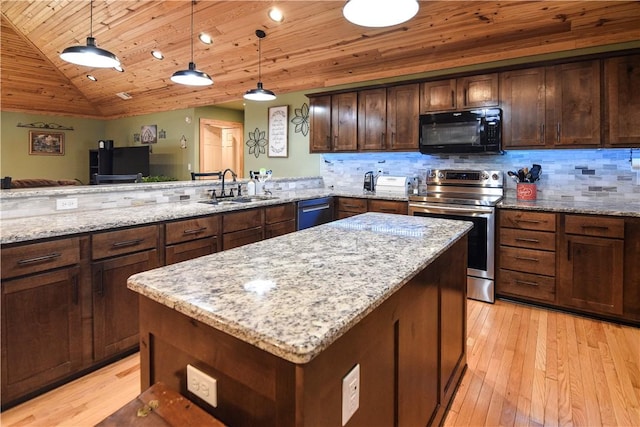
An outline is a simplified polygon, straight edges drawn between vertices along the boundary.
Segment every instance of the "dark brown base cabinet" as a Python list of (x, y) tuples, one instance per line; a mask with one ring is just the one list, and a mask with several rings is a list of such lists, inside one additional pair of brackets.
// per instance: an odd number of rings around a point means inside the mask
[(346, 197), (337, 197), (335, 205), (336, 212), (335, 219), (341, 219), (367, 212), (375, 212), (408, 215), (408, 202), (379, 199), (356, 198)]
[[(307, 364), (293, 364), (140, 295), (141, 359), (142, 390), (159, 381), (192, 400), (225, 424), (237, 427), (250, 426), (341, 426), (342, 377), (356, 364), (360, 364), (361, 379), (359, 408), (348, 422), (348, 426), (410, 426), (440, 424), (466, 366), (466, 238), (455, 244), (373, 311)], [(214, 409), (186, 390), (186, 367), (188, 363), (216, 378), (218, 386), (218, 405)]]
[(607, 319), (640, 324), (640, 242), (640, 218), (547, 213), (501, 209), (499, 213), (498, 277), (496, 291), (499, 296), (556, 307)]

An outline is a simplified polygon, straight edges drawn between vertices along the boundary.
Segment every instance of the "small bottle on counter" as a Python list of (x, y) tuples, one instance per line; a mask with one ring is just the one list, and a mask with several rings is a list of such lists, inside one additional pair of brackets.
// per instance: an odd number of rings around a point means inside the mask
[(249, 180), (249, 181), (247, 184), (247, 191), (248, 195), (255, 195), (256, 193), (256, 182), (255, 184), (254, 180)]

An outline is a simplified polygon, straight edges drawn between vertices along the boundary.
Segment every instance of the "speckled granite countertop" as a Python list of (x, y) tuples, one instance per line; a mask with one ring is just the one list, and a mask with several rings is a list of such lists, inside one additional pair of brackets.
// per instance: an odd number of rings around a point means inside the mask
[(141, 225), (246, 209), (330, 196), (381, 198), (392, 200), (406, 200), (406, 198), (383, 195), (367, 194), (355, 192), (335, 191), (325, 188), (316, 188), (287, 191), (280, 191), (274, 194), (274, 199), (248, 203), (241, 203), (230, 205), (210, 205), (193, 201), (153, 204), (136, 207), (55, 214), (39, 217), (33, 217), (13, 219), (5, 219), (0, 222), (0, 244), (7, 244), (105, 230), (121, 227)]
[[(468, 222), (375, 213), (367, 213), (264, 241), (133, 275), (128, 280), (129, 288), (155, 301), (293, 363), (307, 363), (362, 319), (465, 234), (473, 225)], [(223, 261), (231, 254), (238, 261), (230, 264)]]
[(517, 209), (532, 210), (554, 212), (603, 215), (622, 216), (640, 217), (640, 201), (613, 201), (609, 200), (588, 202), (570, 201), (539, 200), (533, 201), (523, 201), (512, 198), (505, 198), (499, 203), (498, 208), (507, 209)]

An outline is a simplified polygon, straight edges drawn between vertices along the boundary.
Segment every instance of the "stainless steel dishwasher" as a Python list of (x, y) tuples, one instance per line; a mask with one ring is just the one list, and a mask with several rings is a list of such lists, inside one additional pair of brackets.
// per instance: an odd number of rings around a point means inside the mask
[(326, 197), (324, 198), (320, 198), (300, 201), (298, 202), (297, 221), (297, 230), (300, 230), (333, 221), (334, 210), (333, 199), (332, 197)]

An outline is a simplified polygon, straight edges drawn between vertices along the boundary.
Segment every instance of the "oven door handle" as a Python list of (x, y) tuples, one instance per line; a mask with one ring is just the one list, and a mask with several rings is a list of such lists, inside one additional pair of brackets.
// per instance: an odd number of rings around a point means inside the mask
[(479, 207), (473, 208), (453, 207), (449, 206), (445, 207), (425, 206), (420, 204), (413, 204), (409, 203), (409, 208), (416, 208), (422, 212), (426, 213), (445, 214), (451, 214), (456, 213), (465, 214), (463, 213), (472, 214), (490, 214), (493, 212), (491, 208), (483, 208)]

